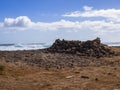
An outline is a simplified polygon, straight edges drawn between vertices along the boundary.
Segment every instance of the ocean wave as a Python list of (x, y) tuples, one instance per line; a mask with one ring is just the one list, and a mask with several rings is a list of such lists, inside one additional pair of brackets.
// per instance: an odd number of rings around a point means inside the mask
[(9, 51), (22, 50), (29, 50), (42, 49), (47, 48), (51, 45), (50, 44), (44, 43), (29, 43), (25, 44), (0, 44), (0, 50), (3, 51)]

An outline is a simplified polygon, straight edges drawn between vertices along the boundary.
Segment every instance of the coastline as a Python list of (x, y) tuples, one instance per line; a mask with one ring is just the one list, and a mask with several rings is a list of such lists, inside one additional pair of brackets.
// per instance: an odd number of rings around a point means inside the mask
[(0, 89), (11, 90), (61, 90), (89, 90), (101, 90), (103, 87), (105, 90), (109, 90), (120, 89), (120, 47), (116, 47), (114, 46), (110, 48), (119, 54), (115, 55), (105, 56), (99, 58), (87, 56), (82, 56), (78, 54), (65, 53), (53, 52), (47, 51), (47, 49), (30, 50), (4, 51), (0, 51), (0, 65), (4, 65), (5, 69), (2, 74), (1, 72), (0, 79)]

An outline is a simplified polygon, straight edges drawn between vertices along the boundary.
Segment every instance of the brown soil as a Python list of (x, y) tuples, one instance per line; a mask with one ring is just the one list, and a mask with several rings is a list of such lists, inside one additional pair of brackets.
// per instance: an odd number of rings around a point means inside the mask
[(0, 65), (2, 65), (6, 68), (1, 72), (0, 73), (0, 90), (120, 90), (120, 48), (118, 47), (112, 47), (113, 50), (119, 54), (116, 56), (111, 56), (98, 58), (85, 56), (80, 56), (76, 54), (74, 55), (72, 54), (58, 53), (44, 52), (44, 50), (40, 50), (22, 51), (0, 51)]

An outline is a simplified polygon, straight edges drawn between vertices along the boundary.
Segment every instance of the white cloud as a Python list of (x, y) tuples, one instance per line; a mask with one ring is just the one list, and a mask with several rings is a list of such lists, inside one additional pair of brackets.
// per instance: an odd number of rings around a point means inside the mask
[(0, 28), (3, 27), (3, 23), (0, 23)]
[(120, 24), (118, 21), (117, 23), (113, 21), (100, 20), (96, 20), (92, 21), (91, 20), (77, 21), (62, 20), (53, 22), (48, 22), (50, 23), (44, 22), (33, 22), (26, 16), (20, 16), (16, 18), (5, 18), (4, 22), (1, 22), (0, 24), (0, 28), (3, 28), (0, 30), (4, 29), (19, 30), (70, 30), (74, 31), (79, 30), (85, 31), (83, 30), (91, 30), (95, 32), (101, 33), (112, 32), (120, 32)]
[(68, 17), (88, 17), (90, 18), (95, 17), (99, 17), (97, 18), (101, 17), (105, 18), (107, 20), (116, 22), (120, 22), (120, 9), (107, 9), (93, 10), (92, 7), (85, 6), (83, 7), (85, 11), (81, 12), (82, 11), (76, 11), (68, 13), (67, 13), (61, 16)]
[(30, 19), (26, 16), (20, 16), (14, 19), (15, 18), (5, 18), (4, 23), (3, 22), (4, 27), (19, 27), (23, 28), (24, 27), (28, 27), (32, 25), (33, 24)]
[(88, 6), (84, 6), (83, 9), (86, 11), (92, 10), (93, 7)]

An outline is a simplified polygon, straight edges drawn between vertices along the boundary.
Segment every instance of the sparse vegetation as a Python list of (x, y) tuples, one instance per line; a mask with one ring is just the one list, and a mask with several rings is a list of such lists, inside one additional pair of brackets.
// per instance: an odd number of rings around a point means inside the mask
[(0, 75), (3, 75), (4, 72), (3, 72), (5, 68), (4, 66), (0, 64)]
[(3, 65), (0, 65), (0, 72), (4, 71), (4, 67), (5, 68)]

